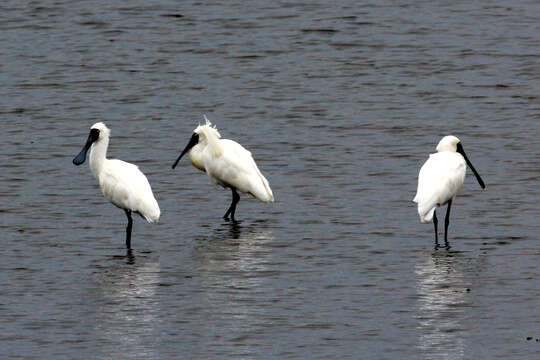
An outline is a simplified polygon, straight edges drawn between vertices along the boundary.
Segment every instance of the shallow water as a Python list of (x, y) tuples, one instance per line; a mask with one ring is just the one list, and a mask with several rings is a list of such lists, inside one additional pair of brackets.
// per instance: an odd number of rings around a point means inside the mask
[[(539, 5), (536, 1), (494, 2), (417, 2), (415, 6), (393, 1), (353, 2), (234, 2), (207, 4), (196, 2), (148, 1), (138, 7), (127, 1), (89, 2), (6, 2), (0, 3), (0, 28), (3, 40), (0, 55), (0, 111), (3, 121), (2, 134), (0, 286), (0, 347), (6, 358), (43, 359), (101, 358), (122, 359), (216, 358), (223, 359), (347, 358), (382, 359), (533, 359), (540, 353), (538, 207), (540, 104)], [(220, 219), (230, 202), (231, 192), (212, 187), (208, 178), (184, 160), (174, 171), (170, 167), (205, 112), (225, 137), (237, 140), (251, 151), (271, 185), (277, 201), (269, 206), (243, 195), (236, 213), (241, 222), (235, 226)], [(104, 120), (113, 131), (108, 155), (136, 163), (148, 177), (163, 213), (158, 226), (135, 218), (132, 255), (124, 250), (125, 215), (104, 200), (86, 164), (77, 168), (70, 163), (85, 142), (90, 125)], [(443, 134), (459, 135), (469, 157), (488, 185), (483, 192), (470, 172), (453, 206), (450, 227), (451, 250), (434, 250), (432, 225), (420, 225), (413, 202), (418, 170)]]

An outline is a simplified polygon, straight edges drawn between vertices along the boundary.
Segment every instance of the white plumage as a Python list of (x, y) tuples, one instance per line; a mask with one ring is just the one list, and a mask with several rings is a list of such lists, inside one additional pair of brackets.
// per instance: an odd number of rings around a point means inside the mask
[(198, 169), (207, 173), (214, 183), (231, 189), (233, 194), (233, 201), (224, 218), (230, 214), (233, 221), (236, 207), (239, 197), (236, 190), (247, 193), (264, 202), (274, 202), (274, 197), (268, 182), (258, 168), (250, 152), (241, 145), (234, 141), (222, 138), (218, 131), (205, 116), (206, 124), (200, 125), (195, 129), (190, 141), (173, 165), (173, 169), (185, 153), (189, 153), (190, 162)]
[(115, 159), (107, 159), (106, 155), (109, 142), (110, 130), (106, 127), (104, 123), (100, 122), (92, 125), (87, 142), (79, 154), (72, 162), (76, 165), (80, 165), (85, 161), (87, 152), (90, 148), (89, 165), (92, 173), (98, 181), (102, 192), (106, 199), (119, 208), (124, 209), (128, 218), (128, 226), (126, 230), (126, 246), (130, 249), (131, 229), (132, 221), (131, 212), (138, 213), (150, 223), (157, 223), (160, 216), (160, 210), (149, 183), (146, 177), (139, 169), (136, 165)]
[(444, 205), (450, 200), (454, 199), (457, 192), (464, 182), (466, 171), (466, 162), (460, 154), (453, 152), (442, 152), (440, 153), (430, 154), (430, 157), (422, 167), (419, 174), (417, 193), (413, 201), (418, 203), (418, 211), (421, 222), (426, 223), (432, 220), (435, 209), (439, 206)]
[(106, 199), (118, 207), (124, 209), (139, 213), (143, 217), (150, 223), (157, 223), (160, 216), (160, 210), (157, 202), (153, 194), (149, 183), (145, 175), (139, 169), (136, 165), (115, 159), (107, 160), (100, 172), (93, 175), (98, 179), (102, 192)]
[(436, 208), (443, 205), (448, 204), (447, 212), (445, 220), (445, 241), (447, 241), (447, 234), (450, 210), (452, 202), (455, 198), (458, 191), (464, 183), (466, 172), (466, 165), (469, 165), (476, 177), (481, 187), (485, 189), (485, 184), (467, 157), (458, 138), (450, 135), (442, 138), (439, 143), (436, 149), (437, 153), (431, 154), (420, 170), (419, 174), (417, 192), (413, 201), (418, 204), (418, 213), (422, 223), (434, 222), (436, 243), (438, 239), (437, 226)]

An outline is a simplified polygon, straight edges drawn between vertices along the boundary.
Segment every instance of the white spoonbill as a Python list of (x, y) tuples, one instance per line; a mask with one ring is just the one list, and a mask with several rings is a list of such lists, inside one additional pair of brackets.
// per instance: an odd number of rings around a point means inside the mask
[(78, 166), (85, 162), (87, 153), (90, 148), (89, 163), (91, 171), (98, 182), (104, 196), (114, 205), (124, 210), (128, 220), (126, 231), (126, 248), (131, 250), (132, 212), (136, 213), (151, 223), (157, 223), (160, 216), (160, 210), (152, 192), (150, 185), (145, 175), (140, 171), (136, 165), (115, 159), (107, 159), (106, 155), (109, 142), (110, 131), (103, 122), (98, 122), (92, 126), (86, 143), (80, 153), (73, 159), (73, 163)]
[(197, 126), (189, 142), (172, 166), (173, 170), (184, 154), (188, 153), (191, 164), (198, 169), (207, 173), (214, 183), (221, 186), (232, 190), (232, 203), (223, 218), (227, 220), (230, 214), (231, 221), (235, 221), (235, 210), (240, 197), (237, 191), (247, 193), (264, 202), (274, 202), (274, 197), (268, 182), (259, 170), (250, 152), (241, 145), (234, 141), (226, 139), (221, 139), (221, 135), (204, 115), (206, 124)]
[(447, 237), (450, 211), (452, 203), (456, 196), (456, 194), (464, 182), (466, 171), (466, 164), (470, 167), (483, 190), (485, 185), (482, 179), (466, 155), (460, 141), (457, 137), (449, 135), (442, 138), (436, 147), (437, 153), (431, 154), (420, 170), (419, 175), (417, 193), (413, 201), (418, 204), (418, 212), (422, 223), (428, 223), (433, 219), (435, 231), (435, 237), (436, 247), (438, 247), (438, 241), (436, 208), (447, 203), (447, 211), (445, 219), (445, 246), (449, 248)]

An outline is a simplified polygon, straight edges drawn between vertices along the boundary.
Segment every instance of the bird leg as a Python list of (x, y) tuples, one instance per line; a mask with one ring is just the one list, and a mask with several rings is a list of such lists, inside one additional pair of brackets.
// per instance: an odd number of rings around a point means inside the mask
[(435, 249), (437, 249), (439, 248), (438, 239), (438, 229), (437, 231), (438, 220), (436, 216), (436, 211), (434, 211), (433, 218), (434, 227), (435, 233)]
[(229, 208), (223, 217), (226, 220), (228, 220), (228, 216), (231, 215), (231, 219), (233, 222), (236, 221), (234, 217), (237, 203), (239, 202), (240, 198), (240, 197), (235, 188), (231, 188), (232, 190), (232, 196), (233, 194), (232, 202)]
[(127, 249), (131, 249), (131, 240), (132, 224), (133, 222), (131, 214), (131, 210), (124, 209), (125, 212), (128, 219), (128, 223), (126, 229), (126, 247)]
[(452, 200), (449, 200), (447, 204), (447, 210), (445, 218), (445, 246), (448, 250), (450, 248), (447, 237), (448, 231), (449, 221), (450, 213), (452, 202)]

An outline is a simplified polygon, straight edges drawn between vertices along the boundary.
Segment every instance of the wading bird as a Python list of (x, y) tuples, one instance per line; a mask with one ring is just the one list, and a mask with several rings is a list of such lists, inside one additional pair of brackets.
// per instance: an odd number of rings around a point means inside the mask
[(447, 211), (445, 219), (445, 246), (449, 248), (447, 237), (451, 205), (456, 196), (456, 194), (464, 182), (466, 171), (466, 164), (470, 167), (483, 190), (485, 185), (482, 179), (464, 152), (463, 147), (459, 139), (454, 136), (446, 136), (441, 139), (436, 148), (437, 153), (431, 154), (420, 170), (419, 175), (417, 193), (413, 201), (418, 204), (418, 212), (422, 223), (428, 223), (433, 219), (435, 231), (435, 238), (436, 248), (438, 248), (438, 240), (436, 208), (447, 203)]
[(106, 155), (109, 142), (110, 131), (101, 121), (92, 126), (86, 143), (80, 153), (73, 159), (73, 163), (78, 166), (85, 162), (87, 153), (90, 148), (89, 163), (91, 171), (97, 180), (105, 198), (118, 207), (124, 210), (128, 220), (126, 231), (126, 248), (131, 250), (132, 212), (136, 213), (151, 223), (157, 223), (160, 216), (160, 210), (152, 192), (150, 185), (145, 175), (140, 171), (136, 165), (115, 159), (107, 159)]
[(222, 218), (228, 220), (230, 215), (231, 220), (235, 222), (235, 210), (240, 197), (237, 191), (247, 193), (264, 202), (274, 202), (274, 197), (272, 191), (266, 179), (259, 170), (250, 152), (241, 145), (234, 141), (222, 138), (218, 131), (204, 115), (206, 124), (197, 126), (189, 142), (172, 166), (173, 170), (186, 152), (193, 166), (202, 171), (206, 172), (216, 185), (232, 189), (232, 203)]

